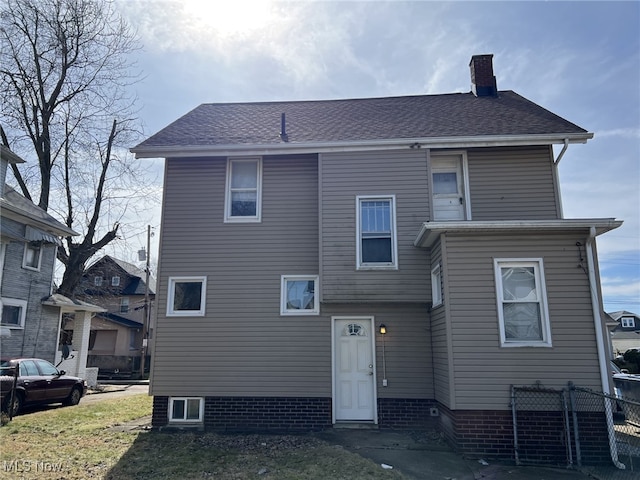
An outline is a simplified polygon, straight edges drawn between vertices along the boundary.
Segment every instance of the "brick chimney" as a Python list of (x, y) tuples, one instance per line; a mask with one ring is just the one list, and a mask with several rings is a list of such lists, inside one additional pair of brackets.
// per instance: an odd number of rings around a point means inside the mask
[(476, 55), (472, 56), (469, 66), (470, 66), (470, 70), (472, 87), (472, 91), (476, 97), (487, 96), (497, 96), (497, 88), (496, 79), (494, 75), (492, 62), (493, 54), (486, 54), (482, 55)]

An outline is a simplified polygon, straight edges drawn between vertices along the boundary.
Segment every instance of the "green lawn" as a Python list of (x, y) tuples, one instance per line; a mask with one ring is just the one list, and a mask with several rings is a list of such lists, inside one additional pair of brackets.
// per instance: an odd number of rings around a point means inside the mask
[(109, 428), (151, 414), (151, 398), (143, 394), (74, 407), (51, 408), (19, 416), (0, 430), (0, 479), (63, 479), (67, 480), (96, 479), (126, 480), (131, 479), (319, 479), (401, 479), (401, 475), (395, 471), (383, 470), (376, 464), (359, 456), (310, 436), (280, 435), (223, 435), (211, 433), (179, 432), (174, 433), (147, 431), (120, 432)]

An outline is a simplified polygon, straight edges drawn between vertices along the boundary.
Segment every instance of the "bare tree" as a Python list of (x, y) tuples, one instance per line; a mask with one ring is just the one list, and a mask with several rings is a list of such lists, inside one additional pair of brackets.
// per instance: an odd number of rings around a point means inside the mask
[(2, 140), (26, 158), (36, 156), (37, 164), (27, 168), (12, 165), (12, 172), (24, 196), (32, 200), (39, 190), (38, 205), (61, 219), (66, 225), (82, 234), (81, 242), (67, 236), (57, 258), (66, 266), (59, 292), (71, 295), (88, 261), (97, 251), (117, 238), (122, 218), (134, 205), (133, 201), (145, 192), (138, 164), (123, 147), (132, 144), (137, 132), (135, 117), (135, 99), (130, 95), (131, 85), (140, 78), (130, 57), (138, 47), (136, 34), (117, 12), (112, 0), (3, 0), (0, 12), (0, 90), (4, 127)]

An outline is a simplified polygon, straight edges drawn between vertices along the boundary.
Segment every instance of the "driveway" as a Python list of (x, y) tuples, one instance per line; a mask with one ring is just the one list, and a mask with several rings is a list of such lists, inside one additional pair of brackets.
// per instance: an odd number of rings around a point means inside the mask
[(81, 400), (80, 404), (93, 404), (104, 400), (139, 394), (148, 394), (149, 390), (149, 385), (148, 384), (119, 384), (115, 385), (109, 384), (105, 384), (101, 385), (102, 391), (94, 391), (90, 390), (86, 396)]

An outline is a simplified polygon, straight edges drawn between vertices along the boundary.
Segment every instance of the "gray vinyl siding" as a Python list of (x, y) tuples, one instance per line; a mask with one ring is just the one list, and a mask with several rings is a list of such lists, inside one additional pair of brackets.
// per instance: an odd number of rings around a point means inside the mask
[[(321, 220), (322, 228), (321, 259), (323, 271), (322, 302), (427, 302), (430, 298), (428, 254), (414, 247), (413, 242), (421, 225), (429, 216), (429, 203), (426, 155), (424, 151), (406, 149), (401, 151), (388, 151), (322, 154), (321, 159)], [(356, 199), (357, 195), (395, 195), (398, 251), (398, 270), (356, 270)]]
[[(165, 171), (165, 200), (163, 212), (159, 280), (157, 292), (158, 310), (152, 378), (153, 395), (268, 396), (331, 396), (331, 343), (330, 320), (323, 316), (280, 316), (280, 281), (283, 274), (318, 274), (318, 224), (317, 161), (315, 156), (263, 157), (262, 218), (260, 223), (223, 223), (226, 168), (226, 158), (168, 159)], [(206, 312), (204, 317), (166, 317), (168, 277), (207, 275)]]
[[(446, 306), (448, 303), (447, 293), (443, 291), (443, 304), (432, 309), (430, 313), (432, 338), (431, 350), (432, 348), (435, 399), (441, 403), (450, 407), (451, 396), (450, 393), (451, 383), (450, 379), (452, 358), (450, 344), (450, 339), (446, 314)], [(431, 250), (431, 258), (432, 266), (441, 263), (441, 272), (443, 279), (443, 286), (446, 285), (446, 266), (443, 261), (441, 251), (441, 247), (438, 242)]]
[(524, 220), (561, 218), (553, 169), (553, 160), (550, 147), (545, 146), (536, 147), (471, 149), (467, 151), (472, 215), (472, 220)]
[[(55, 261), (56, 245), (42, 243), (40, 271), (22, 268), (25, 244), (23, 241), (12, 240), (7, 244), (5, 253), (3, 277), (0, 294), (4, 298), (28, 301), (24, 329), (11, 329), (11, 338), (2, 338), (0, 350), (5, 357), (35, 356), (53, 362), (58, 343), (59, 312), (57, 308), (42, 306), (42, 300), (51, 295), (53, 271)], [(11, 236), (24, 237), (25, 231), (25, 225), (7, 218), (2, 218), (2, 233)]]
[[(357, 316), (366, 317), (374, 317), (374, 324), (376, 328), (376, 352), (377, 394), (379, 398), (413, 398), (434, 399), (433, 372), (431, 349), (431, 329), (429, 323), (429, 317), (426, 304), (369, 304), (331, 304), (323, 306), (323, 315), (343, 317)], [(377, 331), (380, 324), (386, 324), (387, 332), (384, 339), (384, 348), (386, 363), (386, 376), (389, 386), (383, 387), (384, 369), (382, 339)]]
[[(584, 251), (579, 252), (575, 242), (585, 244), (587, 232), (583, 236), (554, 234), (521, 236), (446, 236), (449, 299), (447, 306), (450, 316), (453, 351), (453, 369), (456, 409), (507, 409), (509, 404), (509, 388), (511, 384), (532, 385), (539, 381), (547, 387), (564, 387), (569, 380), (578, 385), (601, 390), (588, 276), (578, 265), (580, 257), (585, 258)], [(551, 329), (552, 348), (500, 348), (493, 258), (535, 258), (543, 258)]]

